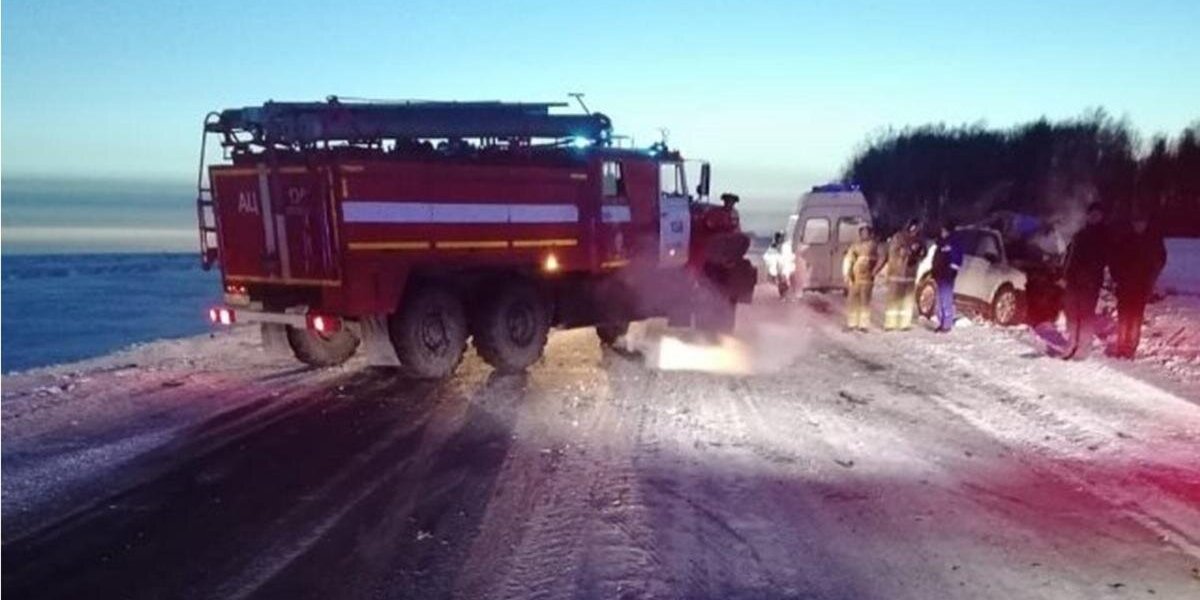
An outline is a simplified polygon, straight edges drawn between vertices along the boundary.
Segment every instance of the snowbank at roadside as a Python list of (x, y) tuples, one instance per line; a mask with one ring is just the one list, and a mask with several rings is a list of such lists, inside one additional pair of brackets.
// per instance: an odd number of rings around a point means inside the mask
[(1166, 240), (1168, 260), (1156, 286), (1161, 298), (1148, 306), (1141, 345), (1139, 349), (1139, 361), (1148, 362), (1185, 381), (1200, 382), (1200, 239), (1173, 238)]
[(1139, 360), (1154, 363), (1172, 374), (1185, 380), (1200, 381), (1200, 296), (1190, 295), (1170, 295), (1149, 306), (1143, 332), (1143, 340), (1139, 350)]

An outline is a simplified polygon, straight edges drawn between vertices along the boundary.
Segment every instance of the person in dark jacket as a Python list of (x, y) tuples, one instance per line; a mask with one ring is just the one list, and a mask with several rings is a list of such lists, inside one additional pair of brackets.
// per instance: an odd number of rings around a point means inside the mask
[(1089, 356), (1095, 332), (1096, 308), (1112, 248), (1112, 235), (1104, 221), (1106, 214), (1103, 206), (1098, 201), (1087, 208), (1086, 223), (1075, 235), (1068, 250), (1064, 275), (1066, 287), (1065, 310), (1068, 329), (1068, 342), (1061, 357), (1068, 360), (1082, 360)]
[(938, 332), (949, 332), (953, 327), (955, 318), (954, 289), (955, 282), (963, 261), (963, 252), (959, 242), (952, 237), (954, 226), (948, 223), (942, 226), (935, 244), (931, 273), (937, 289), (937, 308)]
[(1163, 238), (1145, 217), (1134, 217), (1128, 228), (1118, 238), (1120, 251), (1113, 255), (1110, 270), (1116, 285), (1117, 310), (1118, 318), (1117, 341), (1112, 353), (1116, 357), (1133, 359), (1139, 343), (1145, 308), (1158, 276), (1166, 262), (1166, 250)]

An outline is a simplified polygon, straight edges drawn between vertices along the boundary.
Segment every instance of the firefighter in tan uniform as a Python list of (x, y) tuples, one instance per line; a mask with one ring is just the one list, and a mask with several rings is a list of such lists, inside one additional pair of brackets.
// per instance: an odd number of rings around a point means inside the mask
[(847, 328), (852, 330), (867, 331), (870, 323), (870, 304), (874, 279), (877, 269), (877, 247), (871, 227), (864, 225), (859, 228), (859, 241), (849, 246), (843, 261), (843, 275), (848, 285), (847, 316)]
[(889, 331), (910, 329), (912, 325), (914, 304), (915, 280), (917, 266), (924, 255), (924, 247), (919, 236), (920, 224), (917, 219), (911, 219), (905, 228), (892, 236), (888, 241), (885, 262), (880, 267), (886, 278), (887, 294), (884, 324), (884, 329)]

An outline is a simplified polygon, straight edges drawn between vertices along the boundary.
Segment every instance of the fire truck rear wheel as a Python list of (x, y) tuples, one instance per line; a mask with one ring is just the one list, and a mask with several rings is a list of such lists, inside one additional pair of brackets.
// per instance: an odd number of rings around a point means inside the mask
[(327, 367), (339, 365), (348, 360), (355, 352), (360, 342), (357, 336), (344, 328), (331, 334), (325, 335), (306, 329), (288, 326), (286, 330), (287, 341), (297, 359), (308, 365), (318, 367)]
[(453, 372), (461, 361), (466, 348), (467, 330), (466, 319), (462, 303), (455, 294), (439, 286), (431, 285), (417, 288), (405, 298), (399, 310), (389, 318), (389, 336), (404, 371), (411, 376), (424, 379), (435, 379), (447, 377)]
[(477, 351), (484, 361), (501, 373), (516, 373), (524, 370), (538, 361), (541, 357), (546, 344), (550, 325), (549, 307), (535, 288), (531, 285), (523, 283), (507, 284), (492, 298), (479, 307), (473, 323), (472, 335)]

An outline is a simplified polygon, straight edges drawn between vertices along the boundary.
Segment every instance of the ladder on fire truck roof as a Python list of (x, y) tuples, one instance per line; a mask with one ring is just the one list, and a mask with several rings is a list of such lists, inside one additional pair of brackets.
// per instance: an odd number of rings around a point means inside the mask
[(222, 134), (226, 146), (301, 146), (330, 141), (360, 142), (387, 139), (583, 139), (596, 144), (607, 144), (611, 138), (612, 125), (608, 117), (599, 113), (573, 114), (551, 114), (550, 109), (564, 107), (565, 103), (450, 102), (424, 101), (400, 102), (347, 102), (331, 96), (326, 102), (270, 102), (257, 106), (222, 110), (213, 120), (206, 120), (205, 132)]
[(331, 96), (324, 102), (267, 102), (260, 106), (238, 108), (209, 113), (204, 119), (197, 189), (197, 207), (202, 265), (206, 270), (219, 260), (215, 205), (211, 181), (206, 182), (205, 171), (206, 145), (208, 134), (219, 134), (224, 149), (240, 152), (263, 151), (271, 162), (278, 148), (305, 149), (320, 143), (343, 142), (350, 144), (379, 142), (386, 139), (407, 140), (471, 139), (520, 141), (527, 143), (535, 139), (553, 140), (553, 144), (587, 142), (583, 145), (611, 146), (612, 126), (608, 117), (600, 113), (552, 114), (550, 109), (565, 107), (566, 103), (510, 103), (494, 101), (468, 102), (413, 101), (399, 102), (349, 102)]

